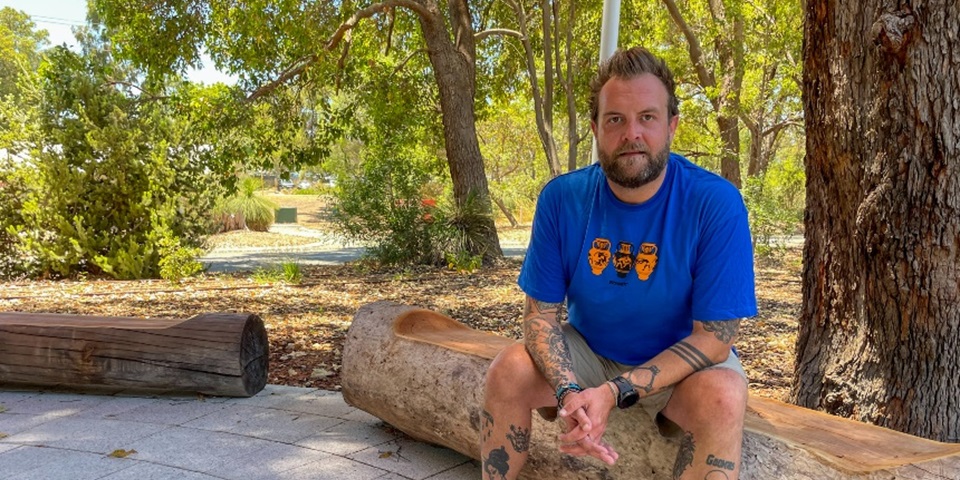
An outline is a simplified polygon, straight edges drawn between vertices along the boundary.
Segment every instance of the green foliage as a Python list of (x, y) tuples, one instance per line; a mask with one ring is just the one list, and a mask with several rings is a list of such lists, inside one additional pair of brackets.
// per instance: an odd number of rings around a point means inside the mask
[(483, 255), (473, 255), (466, 251), (462, 251), (457, 253), (448, 253), (445, 255), (447, 263), (447, 268), (461, 274), (466, 273), (472, 273), (478, 270), (482, 265)]
[(160, 277), (173, 283), (180, 283), (183, 279), (194, 276), (200, 273), (204, 270), (204, 265), (197, 260), (202, 254), (203, 250), (199, 248), (190, 248), (181, 246), (178, 240), (170, 237), (166, 237), (160, 241), (160, 259), (158, 263)]
[(20, 76), (34, 72), (38, 68), (41, 58), (41, 52), (48, 44), (48, 35), (46, 30), (37, 30), (28, 15), (9, 7), (3, 7), (0, 11), (0, 99), (11, 95), (14, 99), (20, 99)]
[(742, 191), (748, 210), (755, 250), (758, 255), (764, 256), (781, 252), (783, 246), (782, 237), (798, 234), (801, 230), (805, 205), (805, 176), (801, 162), (795, 158), (772, 164), (765, 174), (748, 178)]
[(36, 267), (34, 258), (24, 251), (21, 238), (23, 219), (22, 213), (23, 203), (29, 191), (28, 182), (29, 171), (22, 166), (15, 163), (9, 158), (2, 158), (0, 162), (0, 279), (14, 279), (24, 276)]
[[(243, 177), (236, 193), (218, 202), (213, 211), (215, 217), (220, 219), (222, 231), (245, 227), (255, 231), (268, 231), (275, 219), (275, 211), (279, 206), (275, 203), (259, 195), (258, 191), (263, 190), (263, 183), (258, 177)], [(240, 219), (236, 222), (229, 222), (229, 218)]]
[(273, 265), (266, 267), (259, 267), (252, 273), (252, 278), (255, 282), (263, 284), (268, 283), (276, 283), (281, 282), (289, 284), (301, 284), (303, 275), (299, 263), (292, 261), (286, 261)]
[(191, 124), (176, 115), (176, 94), (166, 96), (132, 87), (138, 74), (111, 56), (110, 51), (90, 33), (81, 34), (82, 54), (58, 46), (49, 50), (39, 69), (36, 88), (26, 91), (32, 96), (26, 104), (37, 108), (21, 112), (35, 125), (18, 133), (16, 142), (24, 156), (23, 167), (31, 179), (21, 200), (21, 215), (17, 227), (21, 250), (35, 261), (31, 275), (68, 276), (89, 273), (127, 279), (158, 276), (164, 257), (169, 270), (187, 254), (197, 247), (209, 228), (206, 214), (213, 197), (209, 169), (198, 152), (205, 149), (192, 134)]

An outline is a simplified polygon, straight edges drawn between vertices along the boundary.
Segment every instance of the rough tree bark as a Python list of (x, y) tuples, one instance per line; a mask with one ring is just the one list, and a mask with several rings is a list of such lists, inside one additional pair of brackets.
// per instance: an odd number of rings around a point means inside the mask
[[(439, 90), (446, 152), (457, 205), (461, 207), (475, 201), (484, 217), (480, 225), (471, 226), (476, 230), (470, 233), (481, 242), (473, 253), (482, 253), (486, 261), (502, 258), (502, 253), (493, 219), (489, 189), (476, 131), (474, 100), (476, 88), (476, 50), (474, 33), (468, 4), (466, 0), (451, 0), (447, 2), (448, 18), (444, 16), (435, 0), (422, 0), (422, 4), (427, 13), (418, 12), (418, 16)], [(447, 29), (448, 20), (452, 33)]]
[(949, 0), (835, 2), (831, 0), (810, 0), (806, 7), (803, 86), (807, 137), (807, 201), (803, 283), (804, 308), (798, 341), (794, 400), (800, 404), (932, 439), (951, 442), (960, 441), (960, 225), (960, 13), (960, 2)]

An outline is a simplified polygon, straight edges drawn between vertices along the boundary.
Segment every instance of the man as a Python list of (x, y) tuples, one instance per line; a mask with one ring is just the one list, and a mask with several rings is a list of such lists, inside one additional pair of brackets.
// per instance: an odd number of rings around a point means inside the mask
[[(602, 67), (591, 85), (591, 126), (597, 141), (600, 163), (558, 177), (546, 185), (539, 198), (530, 245), (518, 281), (526, 296), (524, 314), (524, 343), (506, 348), (492, 364), (486, 378), (481, 451), (485, 478), (516, 479), (528, 455), (532, 410), (556, 406), (565, 425), (561, 450), (567, 454), (592, 456), (613, 465), (620, 454), (602, 439), (611, 408), (642, 408), (654, 418), (662, 434), (681, 438), (673, 476), (680, 479), (738, 478), (747, 387), (743, 371), (733, 349), (741, 318), (756, 315), (751, 241), (746, 210), (739, 192), (727, 181), (670, 152), (679, 112), (672, 74), (663, 61), (641, 47), (615, 53)], [(561, 325), (557, 317), (565, 300), (569, 322)]]

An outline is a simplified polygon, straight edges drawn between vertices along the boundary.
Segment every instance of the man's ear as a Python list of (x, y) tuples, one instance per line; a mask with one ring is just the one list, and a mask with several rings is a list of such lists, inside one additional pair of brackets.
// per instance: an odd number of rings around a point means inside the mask
[(591, 120), (590, 124), (592, 132), (593, 132), (595, 138), (597, 135), (597, 125), (595, 121)]
[(678, 125), (679, 118), (679, 114), (677, 115), (672, 116), (669, 122), (670, 136), (671, 143), (673, 139)]

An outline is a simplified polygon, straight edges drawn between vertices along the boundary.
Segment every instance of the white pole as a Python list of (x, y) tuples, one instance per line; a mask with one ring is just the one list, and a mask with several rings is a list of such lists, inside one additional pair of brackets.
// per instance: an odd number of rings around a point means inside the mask
[[(601, 30), (600, 49), (599, 62), (601, 63), (612, 56), (616, 50), (618, 44), (619, 24), (621, 0), (604, 0), (603, 12)], [(596, 163), (598, 159), (596, 139), (594, 136), (593, 140), (592, 157), (592, 163)]]

